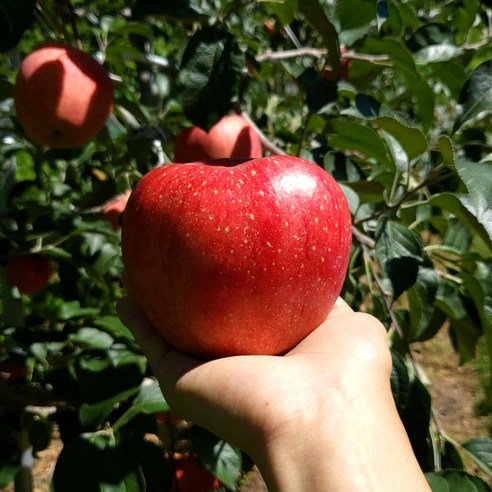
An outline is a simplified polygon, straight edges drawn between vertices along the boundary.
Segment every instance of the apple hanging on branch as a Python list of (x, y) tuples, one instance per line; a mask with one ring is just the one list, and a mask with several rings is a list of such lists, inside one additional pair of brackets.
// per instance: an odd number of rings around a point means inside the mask
[(131, 190), (125, 190), (124, 192), (114, 197), (104, 204), (101, 213), (101, 218), (111, 224), (113, 231), (117, 232), (120, 228), (121, 217), (124, 212)]
[(202, 127), (195, 126), (184, 129), (177, 136), (174, 147), (174, 162), (180, 163), (191, 162), (207, 159), (236, 158), (257, 158), (262, 156), (262, 146), (260, 138), (253, 127), (246, 119), (239, 115), (230, 115), (222, 117), (207, 133)]
[(182, 351), (205, 359), (240, 354), (283, 354), (295, 346), (326, 318), (342, 288), (348, 264), (351, 244), (351, 216), (342, 189), (326, 171), (313, 163), (293, 156), (274, 156), (248, 160), (231, 159), (168, 165), (154, 169), (143, 177), (136, 186), (126, 206), (122, 230), (122, 254), (130, 288), (155, 326), (170, 344)]
[(17, 118), (29, 138), (35, 143), (58, 149), (77, 147), (91, 139), (102, 129), (113, 108), (113, 85), (105, 69), (87, 53), (65, 44), (53, 42), (40, 46), (25, 57), (19, 68), (14, 89), (14, 98)]
[(9, 256), (5, 267), (5, 272), (8, 282), (12, 285), (18, 288), (19, 292), (23, 294), (34, 294), (46, 286), (52, 276), (53, 270), (53, 266), (50, 257), (42, 253), (20, 253)]

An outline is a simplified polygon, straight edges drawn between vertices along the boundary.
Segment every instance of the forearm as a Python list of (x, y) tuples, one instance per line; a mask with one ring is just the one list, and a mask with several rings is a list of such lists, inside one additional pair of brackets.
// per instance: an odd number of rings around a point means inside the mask
[[(431, 491), (413, 453), (410, 443), (396, 410), (389, 389), (337, 402), (338, 411), (304, 426), (305, 416), (298, 423), (293, 420), (291, 428), (287, 423), (278, 437), (267, 444), (264, 455), (259, 458), (258, 465), (271, 492), (314, 492), (318, 491), (327, 492), (344, 491), (359, 492), (394, 492), (397, 483), (399, 492), (410, 492)], [(334, 402), (332, 397), (331, 401), (332, 409)]]

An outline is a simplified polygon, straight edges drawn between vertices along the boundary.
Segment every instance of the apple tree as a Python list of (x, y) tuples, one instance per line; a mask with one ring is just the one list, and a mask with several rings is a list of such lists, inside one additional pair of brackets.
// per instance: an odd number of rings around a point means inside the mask
[[(481, 1), (440, 2), (436, 0), (361, 0), (203, 1), (0, 0), (0, 20), (0, 487), (32, 490), (31, 461), (56, 438), (64, 444), (53, 473), (52, 490), (186, 490), (183, 477), (192, 470), (206, 489), (240, 490), (254, 464), (240, 450), (174, 414), (165, 401), (141, 351), (116, 314), (115, 303), (123, 295), (119, 221), (124, 201), (106, 215), (107, 205), (128, 194), (137, 181), (150, 170), (173, 161), (177, 136), (187, 127), (198, 126), (208, 132), (224, 115), (239, 114), (253, 125), (266, 154), (298, 155), (326, 169), (343, 187), (353, 219), (353, 245), (342, 295), (354, 309), (371, 312), (386, 325), (394, 363), (392, 381), (394, 398), (420, 464), (433, 490), (490, 490), (486, 480), (492, 475), (492, 439), (482, 435), (460, 444), (445, 433), (435, 415), (429, 390), (412, 353), (412, 345), (447, 330), (462, 364), (473, 361), (479, 341), (492, 358), (492, 85), (491, 2)], [(90, 54), (107, 71), (114, 87), (113, 111), (97, 135), (72, 149), (42, 146), (24, 128), (14, 105), (16, 79), (22, 62), (39, 44), (56, 41)], [(492, 363), (485, 405), (489, 411), (492, 404)], [(482, 469), (480, 476), (469, 471), (470, 460)], [(41, 258), (45, 267), (32, 266)]]

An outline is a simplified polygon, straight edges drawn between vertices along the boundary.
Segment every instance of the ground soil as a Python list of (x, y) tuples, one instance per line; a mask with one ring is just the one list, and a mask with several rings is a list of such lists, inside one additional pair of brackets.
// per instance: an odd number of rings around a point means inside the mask
[[(481, 383), (477, 377), (476, 368), (472, 362), (461, 366), (452, 346), (447, 333), (444, 328), (438, 335), (428, 342), (416, 344), (412, 347), (413, 355), (428, 381), (431, 395), (434, 414), (439, 426), (444, 433), (460, 444), (471, 438), (490, 434), (490, 416), (481, 414), (478, 409), (484, 397)], [(34, 492), (49, 492), (50, 482), (56, 460), (62, 446), (55, 433), (54, 438), (50, 446), (45, 450), (39, 453), (35, 463), (34, 472)], [(267, 492), (266, 486), (257, 470), (253, 469), (240, 489), (240, 492)], [(472, 463), (467, 462), (467, 468), (471, 473), (479, 475), (492, 486), (492, 481), (487, 477)], [(13, 487), (8, 487), (0, 492), (13, 492)]]
[[(434, 338), (424, 343), (415, 344), (412, 348), (413, 355), (428, 382), (428, 388), (432, 398), (433, 415), (439, 428), (446, 435), (459, 444), (463, 444), (471, 438), (483, 436), (490, 436), (491, 426), (491, 417), (480, 410), (485, 399), (484, 384), (477, 375), (477, 368), (473, 361), (460, 365), (458, 356), (454, 350), (447, 331), (444, 327)], [(473, 463), (468, 460), (462, 454), (467, 472), (480, 476), (492, 487), (492, 479), (486, 475)]]

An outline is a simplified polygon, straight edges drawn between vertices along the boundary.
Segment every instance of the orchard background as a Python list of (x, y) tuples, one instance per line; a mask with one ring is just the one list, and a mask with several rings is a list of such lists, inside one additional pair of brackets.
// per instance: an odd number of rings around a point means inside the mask
[[(123, 295), (119, 227), (102, 216), (105, 203), (129, 189), (153, 167), (173, 161), (175, 137), (187, 126), (198, 125), (207, 130), (225, 114), (240, 113), (254, 123), (262, 140), (264, 154), (287, 153), (308, 159), (327, 169), (343, 187), (353, 215), (353, 247), (343, 295), (353, 308), (368, 311), (385, 323), (394, 360), (392, 386), (396, 403), (421, 465), (434, 491), (490, 491), (487, 481), (492, 474), (492, 440), (486, 434), (461, 443), (446, 434), (434, 412), (427, 381), (412, 352), (414, 344), (447, 333), (462, 364), (473, 363), (479, 343), (488, 361), (492, 353), (492, 3), (487, 1), (377, 0), (168, 1), (0, 0), (0, 236), (1, 314), (0, 338), (0, 486), (30, 491), (29, 456), (48, 447), (55, 429), (64, 446), (54, 468), (53, 491), (127, 491), (198, 490), (198, 481), (205, 489), (239, 490), (247, 481), (252, 461), (237, 449), (170, 412), (136, 343), (115, 314), (115, 301)], [(96, 137), (76, 148), (61, 151), (37, 145), (28, 138), (15, 115), (13, 96), (18, 64), (40, 43), (56, 39), (92, 55), (111, 74), (115, 97), (114, 111)], [(19, 252), (48, 256), (53, 269), (47, 285), (33, 293), (22, 293), (8, 281), (5, 266)], [(487, 414), (492, 408), (492, 367), (488, 368), (488, 386), (480, 408)], [(172, 478), (194, 473), (192, 489)], [(480, 466), (480, 477), (465, 465), (471, 461)]]

